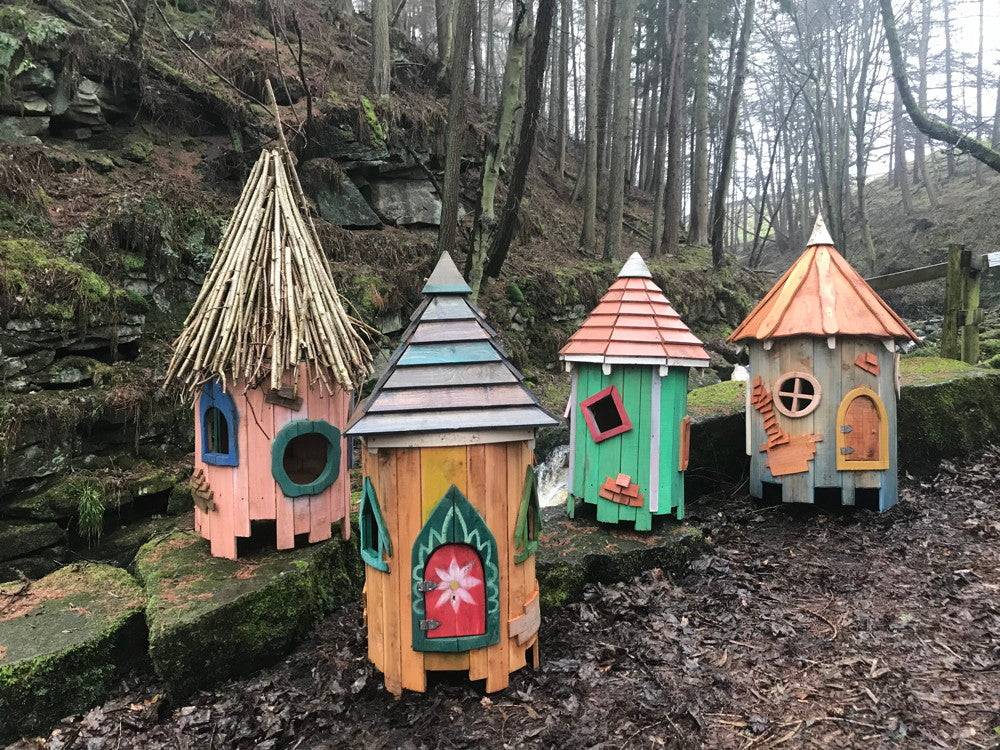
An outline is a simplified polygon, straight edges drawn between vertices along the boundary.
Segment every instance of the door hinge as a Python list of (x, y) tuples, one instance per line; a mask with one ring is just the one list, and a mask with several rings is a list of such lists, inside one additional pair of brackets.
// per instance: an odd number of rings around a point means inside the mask
[(419, 624), (419, 628), (423, 631), (429, 631), (440, 627), (440, 622), (436, 620), (430, 619), (426, 619), (424, 620), (420, 620)]
[(436, 590), (438, 585), (436, 582), (428, 581), (422, 581), (417, 584), (417, 590), (423, 593), (431, 591)]
[(849, 433), (853, 432), (853, 427), (850, 425), (845, 424), (840, 426), (840, 431), (843, 433)]
[(841, 454), (847, 455), (851, 454), (855, 452), (854, 448), (850, 446), (845, 446), (847, 447), (842, 447), (840, 450)]

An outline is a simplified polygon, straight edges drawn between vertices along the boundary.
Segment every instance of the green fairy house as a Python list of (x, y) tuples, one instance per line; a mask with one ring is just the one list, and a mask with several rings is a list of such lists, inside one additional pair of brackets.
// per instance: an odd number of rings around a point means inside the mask
[(710, 360), (700, 340), (692, 334), (655, 283), (642, 257), (636, 252), (626, 262), (612, 286), (559, 353), (572, 379), (569, 408), (570, 452), (567, 511), (572, 518), (580, 502), (596, 505), (597, 520), (611, 523), (632, 522), (637, 530), (650, 530), (653, 516), (672, 513), (682, 519), (684, 511), (683, 473), (687, 466), (690, 420), (686, 415), (688, 369), (707, 366)]

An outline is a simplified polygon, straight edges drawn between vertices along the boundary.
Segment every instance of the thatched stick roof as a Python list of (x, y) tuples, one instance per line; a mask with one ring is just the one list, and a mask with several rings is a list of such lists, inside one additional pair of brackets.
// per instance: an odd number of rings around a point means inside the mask
[(246, 183), (198, 297), (174, 346), (174, 353), (167, 372), (166, 383), (177, 383), (192, 391), (207, 381), (217, 377), (224, 383), (241, 379), (253, 388), (266, 382), (274, 389), (282, 388), (284, 377), (292, 375), (300, 363), (307, 363), (315, 375), (331, 390), (335, 381), (343, 390), (357, 390), (371, 373), (373, 357), (355, 327), (361, 325), (347, 314), (335, 286), (328, 261), (323, 252), (283, 136), (278, 147), (263, 150)]

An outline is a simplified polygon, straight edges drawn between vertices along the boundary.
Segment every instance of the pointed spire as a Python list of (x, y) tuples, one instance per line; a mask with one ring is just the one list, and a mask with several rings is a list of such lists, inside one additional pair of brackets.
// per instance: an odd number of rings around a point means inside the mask
[(826, 245), (833, 246), (833, 241), (825, 224), (821, 213), (818, 213), (812, 233), (807, 243), (807, 247), (817, 245)]
[(471, 293), (471, 289), (457, 268), (453, 260), (448, 252), (443, 252), (439, 260), (426, 282), (422, 290), (423, 294), (456, 294), (465, 295)]
[(643, 258), (638, 252), (634, 252), (627, 260), (618, 274), (618, 278), (653, 278)]

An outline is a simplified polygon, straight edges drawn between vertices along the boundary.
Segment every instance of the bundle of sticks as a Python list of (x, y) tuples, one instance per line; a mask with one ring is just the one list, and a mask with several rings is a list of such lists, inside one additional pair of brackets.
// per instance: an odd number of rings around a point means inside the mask
[[(174, 353), (167, 372), (166, 384), (177, 383), (192, 391), (213, 378), (219, 378), (225, 388), (229, 379), (239, 379), (254, 388), (268, 380), (272, 390), (280, 390), (289, 375), (293, 384), (298, 365), (305, 362), (330, 391), (334, 388), (331, 378), (345, 390), (358, 390), (372, 370), (372, 355), (357, 329), (364, 325), (347, 314), (336, 289), (278, 120), (279, 147), (264, 149), (252, 169), (198, 297), (174, 346)], [(277, 121), (277, 107), (272, 103)]]

